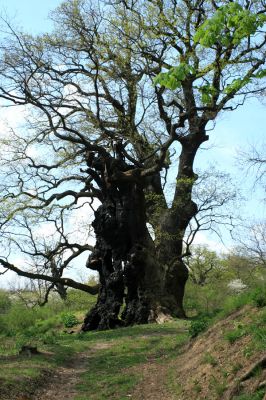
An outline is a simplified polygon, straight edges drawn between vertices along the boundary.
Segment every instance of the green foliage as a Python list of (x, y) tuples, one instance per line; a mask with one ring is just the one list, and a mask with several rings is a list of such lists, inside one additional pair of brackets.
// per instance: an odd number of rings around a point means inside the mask
[(229, 315), (233, 312), (239, 309), (248, 304), (252, 305), (256, 304), (256, 300), (253, 299), (259, 298), (258, 299), (259, 304), (260, 304), (264, 302), (265, 294), (265, 286), (260, 284), (261, 285), (257, 284), (256, 288), (252, 288), (241, 293), (233, 296), (228, 296), (225, 300), (222, 309), (219, 313), (219, 318), (221, 318), (225, 317)]
[(11, 301), (9, 296), (7, 292), (3, 290), (0, 290), (0, 314), (6, 313), (10, 308), (11, 306)]
[(237, 92), (243, 87), (251, 81), (251, 78), (247, 78), (247, 77), (243, 79), (238, 78), (238, 79), (233, 80), (231, 84), (227, 85), (225, 89), (224, 88), (224, 93), (228, 94), (232, 93), (236, 93)]
[(266, 305), (266, 288), (264, 287), (262, 288), (256, 288), (251, 294), (251, 298), (254, 304), (259, 308), (265, 307)]
[(202, 316), (195, 320), (192, 320), (189, 329), (189, 333), (192, 338), (193, 338), (197, 337), (200, 333), (206, 331), (209, 326), (210, 320), (208, 317), (204, 316)]
[(266, 77), (266, 69), (263, 69), (259, 70), (256, 74), (252, 75), (257, 78), (261, 79), (265, 77)]
[(212, 101), (214, 95), (217, 94), (217, 90), (210, 84), (206, 84), (198, 88), (198, 89), (201, 94), (201, 99), (202, 103), (206, 105), (210, 105)]
[(225, 269), (222, 264), (222, 261), (215, 252), (210, 250), (207, 246), (193, 246), (192, 251), (193, 255), (186, 258), (186, 263), (189, 267), (190, 275), (191, 280), (196, 284), (200, 286), (204, 286), (211, 282), (212, 284), (216, 281), (226, 277)]
[[(37, 336), (41, 337), (48, 332), (61, 327), (64, 322), (62, 319), (62, 312), (65, 316), (66, 323), (77, 323), (76, 317), (71, 317), (76, 311), (81, 310), (82, 314), (93, 306), (95, 302), (95, 297), (77, 290), (69, 290), (66, 303), (57, 297), (51, 297), (50, 302), (43, 307), (36, 306), (34, 307), (29, 307), (19, 299), (13, 298), (9, 309), (7, 309), (6, 294), (4, 296), (5, 301), (4, 302), (6, 311), (5, 314), (0, 315), (0, 334), (5, 335), (10, 337), (24, 335), (22, 336), (32, 337)], [(34, 293), (29, 294), (29, 301), (31, 295), (34, 299)]]
[(4, 320), (5, 325), (4, 326), (4, 333), (10, 336), (12, 336), (24, 331), (33, 326), (37, 316), (37, 312), (33, 309), (29, 309), (22, 304), (13, 304), (8, 313), (5, 315)]
[(162, 73), (158, 74), (154, 80), (154, 85), (159, 84), (169, 89), (174, 90), (181, 87), (181, 83), (186, 79), (189, 74), (193, 74), (195, 72), (194, 71), (193, 67), (188, 64), (184, 63), (180, 63), (177, 67), (172, 67), (169, 71), (165, 73), (161, 72)]
[(68, 328), (70, 328), (78, 324), (79, 322), (75, 315), (71, 313), (67, 312), (69, 313), (63, 313), (61, 317), (62, 322), (63, 322), (65, 327)]
[[(245, 39), (256, 33), (266, 22), (266, 16), (263, 14), (257, 14), (243, 8), (238, 2), (234, 1), (219, 7), (217, 11), (198, 28), (194, 36), (194, 42), (199, 44), (207, 48), (211, 48), (218, 44), (226, 48), (232, 48), (236, 47)], [(189, 60), (186, 62), (182, 62), (176, 67), (172, 67), (168, 72), (159, 74), (154, 80), (155, 84), (160, 84), (172, 90), (174, 90), (181, 87), (181, 83), (191, 74), (199, 78), (207, 74), (210, 70), (214, 70), (215, 66), (211, 65), (204, 71), (196, 70), (190, 64)], [(236, 93), (254, 79), (260, 79), (266, 77), (266, 70), (262, 68), (255, 73), (246, 74), (245, 77), (232, 80), (225, 88), (223, 92), (228, 95)], [(218, 94), (216, 90), (211, 83), (207, 83), (200, 86), (196, 87), (201, 95), (201, 102), (205, 105), (211, 105), (214, 96)], [(249, 63), (248, 58), (244, 62)], [(226, 61), (222, 68), (226, 67)]]
[[(72, 289), (68, 289), (67, 296), (66, 305), (67, 309), (74, 310), (74, 311), (83, 310), (86, 312), (93, 306), (94, 306), (96, 300), (96, 296), (93, 296), (85, 292), (83, 292), (79, 290)], [(87, 283), (93, 286), (93, 285), (97, 284), (97, 281), (91, 280), (91, 281)]]
[(241, 256), (236, 252), (225, 256), (219, 256), (214, 252), (203, 246), (196, 246), (193, 251), (193, 256), (189, 258), (186, 262), (190, 270), (190, 277), (186, 286), (185, 301), (185, 305), (188, 315), (193, 316), (203, 314), (215, 314), (219, 313), (222, 318), (247, 304), (254, 305), (258, 307), (264, 307), (266, 295), (265, 283), (265, 273), (264, 269), (258, 267), (252, 258)]
[(233, 45), (237, 45), (245, 38), (256, 33), (258, 28), (262, 27), (266, 20), (266, 16), (262, 14), (258, 15), (254, 14), (250, 11), (242, 8), (240, 4), (236, 2), (231, 2), (223, 6), (218, 9), (211, 18), (207, 19), (200, 27), (195, 34), (194, 39), (195, 43), (199, 43), (205, 47), (211, 47), (217, 43), (221, 44), (226, 47)]

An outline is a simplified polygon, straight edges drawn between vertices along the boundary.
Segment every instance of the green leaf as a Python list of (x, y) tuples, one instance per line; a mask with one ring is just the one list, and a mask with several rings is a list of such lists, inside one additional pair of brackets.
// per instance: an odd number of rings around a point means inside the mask
[(215, 88), (212, 85), (208, 84), (206, 85), (204, 85), (198, 88), (199, 92), (201, 92), (201, 99), (202, 103), (207, 105), (211, 104), (213, 97), (217, 92)]
[(159, 84), (168, 88), (172, 90), (174, 90), (180, 87), (181, 87), (181, 82), (184, 81), (189, 74), (194, 73), (194, 68), (188, 64), (184, 63), (180, 63), (177, 67), (173, 67), (167, 72), (158, 74), (154, 80), (154, 85)]
[(259, 71), (255, 74), (254, 73), (254, 77), (261, 79), (265, 77), (266, 77), (266, 69), (263, 69)]
[(231, 43), (237, 46), (241, 41), (241, 40), (255, 33), (260, 26), (261, 28), (266, 21), (266, 16), (254, 14), (250, 11), (242, 8), (241, 5), (236, 2), (231, 2), (219, 8), (212, 17), (205, 21), (199, 28), (194, 36), (194, 42), (199, 43), (205, 47), (212, 47), (217, 42), (221, 43), (222, 45), (226, 47)]
[(234, 93), (238, 91), (248, 83), (252, 80), (247, 78), (242, 79), (238, 78), (240, 79), (233, 80), (233, 82), (231, 84), (227, 85), (225, 89), (224, 88), (224, 93), (229, 94), (233, 92), (235, 92)]

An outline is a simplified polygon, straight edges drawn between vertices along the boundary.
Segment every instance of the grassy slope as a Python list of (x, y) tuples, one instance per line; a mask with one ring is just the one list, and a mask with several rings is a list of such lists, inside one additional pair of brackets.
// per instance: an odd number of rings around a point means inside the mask
[[(159, 364), (177, 356), (181, 347), (188, 339), (187, 322), (177, 321), (170, 324), (138, 326), (105, 332), (96, 332), (73, 335), (61, 333), (55, 336), (55, 343), (47, 345), (39, 341), (38, 347), (42, 354), (30, 358), (12, 355), (8, 357), (7, 350), (1, 360), (0, 380), (1, 384), (0, 395), (1, 400), (8, 398), (15, 399), (17, 394), (22, 392), (30, 396), (34, 389), (34, 382), (38, 384), (45, 375), (44, 371), (49, 370), (51, 376), (53, 369), (65, 364), (76, 357), (81, 353), (86, 355), (87, 363), (85, 373), (81, 374), (77, 387), (78, 395), (74, 398), (78, 400), (125, 399), (142, 377), (139, 371), (132, 372), (131, 368), (142, 365), (149, 360)], [(32, 339), (30, 344), (36, 344), (37, 340)], [(11, 396), (12, 389), (12, 397), (6, 397), (7, 393)]]
[[(34, 321), (35, 325), (26, 329), (22, 335), (18, 332), (14, 336), (3, 335), (0, 339), (0, 400), (13, 399), (30, 399), (38, 386), (52, 383), (56, 376), (56, 394), (65, 388), (64, 378), (60, 384), (61, 366), (71, 366), (70, 373), (76, 373), (76, 377), (71, 384), (74, 388), (72, 400), (144, 399), (161, 400), (196, 400), (205, 399), (209, 400), (222, 399), (227, 391), (260, 356), (266, 352), (266, 308), (264, 303), (258, 307), (258, 298), (255, 302), (248, 297), (238, 297), (234, 303), (226, 307), (221, 315), (209, 321), (210, 327), (208, 331), (191, 340), (189, 334), (206, 327), (205, 320), (187, 321), (177, 321), (161, 325), (148, 325), (103, 332), (94, 332), (83, 334), (69, 334), (57, 317)], [(262, 400), (263, 390), (255, 390), (258, 383), (266, 379), (265, 370), (258, 369), (252, 377), (243, 384), (233, 398), (235, 400)], [(30, 357), (19, 356), (18, 351), (22, 344), (37, 345), (42, 354)], [(42, 395), (38, 398), (53, 398)]]

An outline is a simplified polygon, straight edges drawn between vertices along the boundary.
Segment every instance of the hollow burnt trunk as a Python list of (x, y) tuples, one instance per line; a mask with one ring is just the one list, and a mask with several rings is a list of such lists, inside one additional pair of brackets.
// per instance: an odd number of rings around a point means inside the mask
[[(87, 262), (88, 267), (99, 272), (100, 288), (96, 305), (86, 315), (82, 330), (100, 330), (155, 321), (163, 315), (178, 317), (185, 317), (185, 312), (183, 306), (183, 300), (186, 282), (188, 278), (188, 271), (182, 259), (183, 237), (190, 220), (197, 212), (197, 206), (192, 200), (192, 188), (196, 177), (193, 171), (193, 164), (196, 153), (201, 143), (208, 138), (204, 135), (192, 135), (183, 139), (174, 200), (171, 207), (164, 209), (158, 219), (156, 242), (152, 240), (147, 228), (147, 221), (145, 191), (146, 183), (133, 174), (135, 168), (121, 159), (117, 160), (109, 156), (107, 160), (102, 158), (98, 163), (102, 174), (102, 204), (95, 212), (95, 217), (93, 225), (96, 237), (96, 245)], [(134, 179), (118, 179), (113, 177), (121, 177), (121, 172), (125, 173), (130, 172)]]
[[(86, 316), (82, 327), (84, 331), (97, 329), (101, 330), (113, 328), (117, 326), (145, 323), (149, 320), (154, 301), (160, 291), (161, 280), (157, 277), (158, 272), (157, 268), (152, 268), (150, 255), (153, 245), (146, 224), (145, 200), (142, 182), (137, 180), (119, 181), (113, 181), (109, 179), (105, 189), (102, 205), (96, 210), (93, 225), (96, 237), (96, 244), (93, 252), (88, 259), (87, 266), (99, 272), (100, 284), (100, 289), (96, 305)], [(132, 170), (132, 165), (122, 164), (123, 171)], [(126, 303), (124, 309), (120, 316), (122, 304)], [(109, 171), (111, 177), (113, 171)]]

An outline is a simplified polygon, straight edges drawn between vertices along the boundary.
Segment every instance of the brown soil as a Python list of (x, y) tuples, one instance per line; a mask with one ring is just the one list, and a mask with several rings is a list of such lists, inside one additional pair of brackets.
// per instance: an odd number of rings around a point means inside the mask
[(80, 382), (80, 375), (85, 372), (88, 364), (88, 360), (91, 355), (99, 350), (107, 349), (111, 347), (113, 344), (101, 342), (94, 345), (93, 349), (91, 349), (87, 352), (81, 353), (76, 354), (74, 358), (70, 360), (63, 366), (58, 368), (49, 380), (45, 386), (44, 385), (38, 390), (35, 393), (29, 400), (73, 400), (78, 393), (76, 389), (76, 385)]
[(84, 353), (79, 353), (81, 354), (76, 355), (74, 359), (69, 361), (64, 367), (59, 367), (52, 376), (44, 387), (37, 391), (31, 399), (32, 400), (71, 400), (78, 394), (75, 388), (79, 381), (81, 373), (86, 371), (86, 365), (88, 356)]
[(131, 367), (130, 371), (139, 373), (142, 377), (140, 382), (131, 393), (130, 396), (133, 400), (174, 400), (175, 398), (170, 392), (165, 384), (168, 376), (168, 365), (160, 365), (157, 363), (151, 362), (146, 364), (132, 368)]
[[(182, 392), (177, 399), (182, 400), (197, 400), (206, 399), (210, 400), (223, 399), (227, 388), (243, 375), (244, 372), (263, 355), (256, 352), (247, 355), (247, 350), (251, 345), (251, 337), (247, 336), (240, 338), (231, 344), (224, 337), (225, 332), (235, 328), (239, 324), (244, 325), (251, 321), (257, 310), (247, 306), (242, 309), (232, 314), (227, 318), (219, 322), (200, 337), (192, 343), (191, 347), (173, 363), (172, 367), (176, 370), (176, 377), (182, 386)], [(247, 392), (252, 393), (258, 383), (255, 378), (247, 380)], [(266, 379), (263, 375), (258, 379), (262, 380)]]
[[(225, 400), (233, 398), (227, 396), (228, 392), (248, 369), (261, 358), (262, 354), (255, 352), (251, 355), (247, 356), (244, 350), (250, 346), (252, 339), (248, 336), (244, 336), (231, 344), (224, 338), (224, 333), (235, 328), (238, 323), (245, 324), (249, 322), (254, 314), (259, 311), (248, 306), (234, 313), (224, 320), (219, 322), (205, 333), (185, 346), (182, 354), (175, 359), (166, 364), (160, 365), (152, 362), (144, 365), (132, 368), (132, 372), (139, 372), (144, 377), (132, 393), (132, 399), (137, 400), (209, 400)], [(242, 390), (246, 393), (252, 393), (258, 387), (259, 383), (266, 380), (266, 372), (264, 369), (262, 373), (259, 377), (253, 377), (242, 383)], [(175, 385), (175, 389), (171, 391), (169, 385)]]

